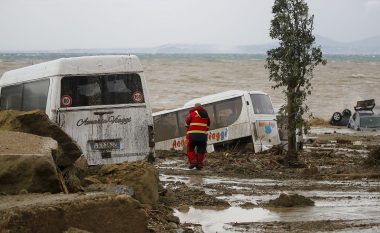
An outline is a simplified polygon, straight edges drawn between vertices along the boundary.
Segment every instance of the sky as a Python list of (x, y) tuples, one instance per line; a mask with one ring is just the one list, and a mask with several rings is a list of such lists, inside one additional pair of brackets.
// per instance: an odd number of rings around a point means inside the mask
[[(139, 48), (159, 46), (165, 44), (192, 44), (243, 45), (262, 44), (271, 42), (269, 35), (270, 22), (273, 16), (271, 10), (274, 0), (0, 0), (0, 50), (46, 50), (80, 48)], [(315, 27), (314, 34), (343, 42), (353, 41), (380, 35), (379, 29), (380, 17), (380, 0), (306, 0), (309, 6), (310, 13), (315, 15), (314, 23)]]

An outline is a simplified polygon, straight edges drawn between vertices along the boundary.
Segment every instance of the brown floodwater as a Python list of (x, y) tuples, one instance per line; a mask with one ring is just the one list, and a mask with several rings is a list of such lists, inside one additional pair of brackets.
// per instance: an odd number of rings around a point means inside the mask
[[(270, 86), (274, 84), (268, 80), (268, 73), (264, 66), (266, 61), (247, 56), (213, 56), (209, 57), (195, 56), (178, 56), (174, 55), (160, 56), (142, 56), (141, 61), (144, 68), (153, 110), (169, 109), (182, 106), (187, 101), (199, 97), (233, 89), (250, 90), (260, 90), (270, 94), (276, 108), (284, 104), (284, 97), (281, 90), (273, 90)], [(311, 111), (315, 116), (329, 119), (334, 112), (347, 108), (352, 110), (358, 100), (373, 98), (380, 102), (380, 61), (346, 60), (328, 60), (327, 65), (318, 67), (315, 71), (312, 83), (313, 88), (312, 93), (307, 102)], [(45, 60), (17, 59), (13, 60), (0, 60), (0, 75), (5, 71), (41, 62)]]

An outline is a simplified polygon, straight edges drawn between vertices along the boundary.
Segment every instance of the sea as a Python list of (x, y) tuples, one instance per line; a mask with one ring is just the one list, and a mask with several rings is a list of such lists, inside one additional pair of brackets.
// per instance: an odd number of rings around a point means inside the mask
[[(285, 97), (281, 89), (272, 89), (274, 83), (269, 80), (268, 72), (265, 68), (266, 55), (260, 54), (137, 54), (143, 66), (149, 93), (148, 93), (153, 111), (176, 108), (181, 106), (191, 99), (230, 90), (257, 90), (266, 92), (271, 96), (274, 107), (278, 108), (285, 103)], [(328, 63), (324, 66), (320, 65), (315, 69), (312, 81), (312, 91), (306, 102), (313, 116), (329, 120), (334, 112), (341, 112), (345, 109), (354, 110), (357, 100), (374, 99), (378, 104), (374, 111), (380, 114), (380, 55), (324, 55)], [(69, 57), (100, 55), (85, 53), (0, 53), (0, 75), (9, 70), (60, 58)]]

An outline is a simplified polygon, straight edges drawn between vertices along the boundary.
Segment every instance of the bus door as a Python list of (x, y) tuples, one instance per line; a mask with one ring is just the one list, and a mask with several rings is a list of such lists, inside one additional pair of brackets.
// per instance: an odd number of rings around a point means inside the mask
[(126, 161), (132, 161), (144, 159), (152, 152), (151, 137), (153, 129), (152, 124), (152, 117), (145, 103), (144, 94), (140, 77), (138, 74), (116, 74), (112, 75), (72, 76), (62, 78), (61, 83), (61, 94), (60, 96), (61, 106), (58, 111), (58, 123), (80, 146), (87, 160), (90, 165), (113, 163), (120, 163)]
[(253, 146), (254, 147), (254, 151), (257, 152), (261, 151), (261, 148), (257, 132), (256, 120), (252, 105), (252, 101), (249, 94), (245, 94), (244, 97), (246, 103), (249, 120), (249, 123)]
[(278, 130), (276, 118), (272, 104), (270, 99), (268, 95), (264, 94), (250, 94), (252, 105), (250, 110), (252, 122), (254, 147), (256, 152), (264, 151), (270, 148), (274, 145), (280, 144), (280, 140)]

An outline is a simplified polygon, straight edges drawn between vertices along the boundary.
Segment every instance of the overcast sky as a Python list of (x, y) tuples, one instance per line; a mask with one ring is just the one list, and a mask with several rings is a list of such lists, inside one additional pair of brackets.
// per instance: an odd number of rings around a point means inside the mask
[[(270, 21), (272, 17), (271, 10), (274, 0), (0, 0), (0, 50), (18, 50), (84, 48), (116, 48), (151, 47), (169, 43), (198, 44), (239, 45), (258, 44), (270, 42), (269, 33)], [(380, 0), (307, 0), (311, 13), (315, 15), (315, 34), (343, 42), (352, 41), (379, 35), (380, 11)]]

